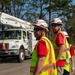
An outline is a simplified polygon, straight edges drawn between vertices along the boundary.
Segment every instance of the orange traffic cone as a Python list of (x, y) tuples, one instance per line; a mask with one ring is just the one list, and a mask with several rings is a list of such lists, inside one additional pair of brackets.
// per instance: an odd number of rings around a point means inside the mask
[(2, 44), (2, 50), (6, 50), (6, 47), (4, 41)]

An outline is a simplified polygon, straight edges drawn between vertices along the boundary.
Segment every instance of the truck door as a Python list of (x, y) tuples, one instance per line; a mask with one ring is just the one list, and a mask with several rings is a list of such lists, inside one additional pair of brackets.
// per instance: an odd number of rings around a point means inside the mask
[(27, 35), (25, 31), (23, 31), (23, 43), (24, 41), (23, 46), (24, 44), (25, 49), (28, 49), (28, 42)]
[(32, 49), (32, 37), (31, 32), (28, 31), (27, 33), (28, 43), (28, 47), (31, 52)]
[(28, 32), (28, 36), (27, 34), (28, 38), (28, 47), (31, 51), (32, 52), (34, 48), (34, 46), (36, 43), (37, 42), (34, 36), (34, 33), (32, 32)]

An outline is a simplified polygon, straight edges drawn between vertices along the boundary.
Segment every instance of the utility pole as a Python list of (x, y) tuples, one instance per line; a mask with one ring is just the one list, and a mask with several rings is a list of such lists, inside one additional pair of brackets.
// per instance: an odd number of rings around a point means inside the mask
[(51, 31), (51, 27), (50, 23), (51, 19), (51, 0), (49, 0), (49, 35), (48, 36), (50, 40), (51, 37), (50, 35)]

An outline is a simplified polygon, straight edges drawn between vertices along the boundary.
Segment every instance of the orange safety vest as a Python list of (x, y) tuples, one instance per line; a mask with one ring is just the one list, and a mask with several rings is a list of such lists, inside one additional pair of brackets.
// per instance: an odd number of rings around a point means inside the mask
[(54, 51), (53, 47), (51, 43), (46, 37), (42, 37), (37, 43), (35, 46), (32, 56), (31, 62), (30, 65), (30, 75), (33, 75), (34, 71), (35, 71), (36, 65), (38, 59), (37, 54), (37, 46), (39, 42), (39, 41), (44, 40), (46, 42), (47, 52), (48, 52), (43, 65), (41, 72), (40, 71), (39, 75), (57, 75), (56, 64)]
[[(60, 32), (62, 31), (58, 32), (62, 34), (64, 38), (64, 42), (65, 50), (62, 54), (60, 58), (60, 60), (66, 59), (65, 60), (69, 58), (71, 58), (70, 52), (69, 49), (69, 45), (66, 38), (62, 32)], [(59, 47), (57, 47), (56, 43), (53, 43), (55, 52), (56, 58), (58, 54)], [(55, 40), (57, 36), (58, 35), (56, 35)]]

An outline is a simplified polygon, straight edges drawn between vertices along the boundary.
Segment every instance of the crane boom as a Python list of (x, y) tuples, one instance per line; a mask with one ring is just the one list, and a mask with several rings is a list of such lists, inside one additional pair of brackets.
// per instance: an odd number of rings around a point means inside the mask
[(0, 23), (8, 26), (16, 27), (20, 28), (20, 27), (24, 29), (29, 28), (31, 28), (31, 23), (28, 22), (17, 18), (15, 17), (2, 12), (0, 12)]

